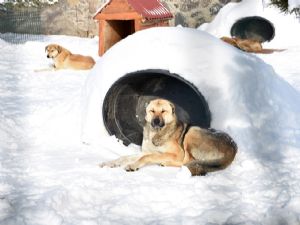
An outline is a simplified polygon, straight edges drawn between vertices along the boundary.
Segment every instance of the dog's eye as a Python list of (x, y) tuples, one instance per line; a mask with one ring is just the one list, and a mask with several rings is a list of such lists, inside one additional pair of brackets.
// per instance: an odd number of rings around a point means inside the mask
[(156, 112), (152, 109), (152, 110), (149, 111), (152, 113)]
[(163, 110), (160, 112), (163, 113), (167, 111)]

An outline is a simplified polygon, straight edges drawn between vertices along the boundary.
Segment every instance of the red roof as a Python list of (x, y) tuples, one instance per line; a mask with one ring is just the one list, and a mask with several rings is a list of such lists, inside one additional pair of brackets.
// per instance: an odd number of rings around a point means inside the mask
[[(148, 20), (161, 19), (169, 19), (173, 17), (172, 13), (158, 0), (127, 0), (128, 4), (138, 13), (142, 15), (142, 17)], [(113, 0), (107, 0), (106, 3), (94, 14), (96, 15), (102, 11), (106, 6), (110, 4)]]
[(173, 16), (171, 12), (158, 0), (127, 0), (130, 5), (139, 13), (146, 19), (150, 20), (155, 19), (165, 19), (172, 18)]

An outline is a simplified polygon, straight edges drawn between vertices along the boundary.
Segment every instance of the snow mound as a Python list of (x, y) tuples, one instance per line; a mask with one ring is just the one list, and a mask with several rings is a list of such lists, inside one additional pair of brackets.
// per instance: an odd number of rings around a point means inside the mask
[[(148, 167), (130, 175), (119, 169), (100, 169), (103, 176), (112, 176), (114, 180), (105, 180), (114, 186), (115, 179), (126, 179), (126, 185), (134, 189), (139, 186), (143, 193), (138, 199), (143, 199), (151, 193), (151, 200), (143, 200), (137, 206), (135, 201), (127, 198), (126, 203), (137, 208), (141, 205), (156, 208), (152, 203), (158, 200), (166, 203), (159, 212), (167, 212), (169, 217), (163, 216), (163, 221), (159, 219), (162, 215), (155, 210), (156, 223), (167, 224), (183, 223), (188, 224), (208, 224), (208, 221), (217, 224), (250, 224), (299, 224), (299, 196), (298, 187), (300, 172), (297, 163), (300, 159), (300, 93), (292, 86), (274, 72), (273, 68), (255, 55), (243, 52), (202, 31), (185, 28), (153, 28), (137, 33), (116, 44), (100, 59), (89, 75), (85, 86), (82, 140), (101, 150), (103, 162), (121, 155), (132, 154), (138, 147), (131, 145), (127, 147), (114, 147), (103, 124), (102, 106), (107, 90), (121, 77), (132, 72), (150, 69), (158, 69), (167, 70), (178, 75), (195, 85), (207, 101), (212, 117), (211, 126), (229, 133), (238, 144), (238, 153), (231, 166), (224, 171), (210, 174), (204, 179), (192, 179), (185, 169)], [(170, 204), (174, 206), (174, 201), (178, 196), (182, 197), (179, 203), (180, 212), (176, 212), (169, 207), (169, 200), (164, 198), (167, 193), (174, 194)], [(115, 219), (123, 210), (122, 206), (117, 212), (110, 212)], [(130, 224), (130, 217), (136, 213), (126, 212)], [(149, 179), (155, 179), (152, 183), (142, 182)], [(169, 187), (169, 180), (176, 183)], [(153, 195), (159, 188), (163, 191)], [(139, 216), (148, 215), (140, 211)], [(149, 220), (145, 220), (143, 224), (150, 224)], [(187, 197), (192, 196), (192, 200)]]
[(243, 3), (229, 3), (222, 8), (215, 18), (211, 23), (203, 24), (198, 29), (205, 31), (217, 37), (230, 36), (230, 31), (233, 24), (239, 19), (244, 17), (255, 16), (260, 16), (270, 21), (275, 27), (275, 36), (273, 40), (269, 43), (263, 44), (266, 46), (270, 46), (276, 48), (286, 48), (296, 43), (298, 45), (300, 37), (299, 20), (293, 15), (288, 15), (281, 13), (278, 9), (268, 5), (268, 3), (262, 4), (262, 2), (258, 0), (243, 0)]
[[(300, 124), (298, 115), (300, 111), (300, 97), (298, 92), (276, 74), (272, 68), (254, 55), (242, 52), (224, 43), (218, 39), (204, 32), (187, 28), (153, 28), (135, 34), (118, 43), (113, 47), (99, 60), (89, 76), (86, 84), (84, 121), (83, 126), (83, 141), (89, 142), (107, 135), (101, 115), (103, 101), (108, 90), (119, 78), (129, 73), (149, 69), (158, 69), (167, 70), (180, 76), (184, 79), (194, 84), (202, 94), (208, 103), (212, 116), (211, 126), (228, 132), (234, 136), (240, 147), (246, 146), (254, 151), (260, 151), (265, 142), (275, 137), (279, 140), (286, 135), (281, 131), (282, 127), (290, 127), (286, 132), (295, 134), (294, 140), (299, 139), (299, 133), (296, 132)], [(276, 142), (264, 150), (265, 154), (277, 150), (278, 146)], [(246, 138), (243, 131), (248, 130)]]

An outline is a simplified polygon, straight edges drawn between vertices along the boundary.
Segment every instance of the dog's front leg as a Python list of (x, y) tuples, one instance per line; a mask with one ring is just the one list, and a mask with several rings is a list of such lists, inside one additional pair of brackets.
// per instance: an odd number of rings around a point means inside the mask
[(123, 156), (115, 160), (110, 161), (99, 164), (99, 167), (103, 168), (104, 167), (108, 167), (112, 168), (117, 167), (124, 167), (130, 164), (132, 164), (136, 161), (141, 157), (140, 154), (136, 154), (138, 155)]
[(51, 68), (47, 68), (35, 69), (34, 72), (44, 72), (51, 71), (55, 71), (55, 68), (53, 67), (49, 67)]
[(135, 162), (131, 164), (128, 164), (125, 168), (126, 171), (135, 171), (142, 167), (146, 165), (156, 164), (166, 166), (172, 166), (179, 167), (183, 165), (183, 161), (179, 159), (178, 155), (173, 153), (165, 153), (158, 152), (149, 154), (143, 156)]

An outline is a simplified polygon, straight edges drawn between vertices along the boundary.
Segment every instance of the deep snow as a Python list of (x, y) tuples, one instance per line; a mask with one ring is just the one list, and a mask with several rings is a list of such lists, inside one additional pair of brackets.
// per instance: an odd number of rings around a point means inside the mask
[[(82, 107), (86, 105), (83, 89), (94, 90), (86, 80), (92, 81), (103, 64), (110, 65), (107, 59), (113, 59), (114, 51), (99, 60), (93, 72), (68, 70), (52, 72), (34, 73), (35, 69), (47, 67), (50, 62), (45, 57), (44, 48), (47, 43), (58, 43), (76, 53), (87, 54), (97, 58), (97, 39), (84, 39), (62, 36), (29, 36), (29, 40), (19, 45), (0, 40), (0, 138), (0, 225), (18, 224), (65, 224), (72, 225), (89, 224), (237, 224), (300, 225), (300, 165), (300, 124), (299, 120), (300, 104), (300, 46), (296, 38), (286, 39), (297, 34), (300, 24), (289, 22), (284, 24), (286, 35), (279, 39), (281, 32), (276, 33), (277, 39), (267, 45), (288, 48), (284, 52), (267, 55), (254, 55), (241, 52), (210, 36), (199, 31), (199, 37), (214, 45), (220, 52), (220, 58), (226, 62), (234, 56), (244, 60), (240, 69), (242, 77), (234, 76), (234, 80), (230, 81), (228, 76), (222, 75), (225, 80), (224, 84), (230, 84), (231, 90), (216, 81), (214, 76), (201, 79), (211, 83), (215, 82), (221, 93), (227, 94), (228, 108), (223, 111), (232, 111), (231, 102), (240, 103), (232, 113), (236, 116), (222, 116), (222, 110), (216, 108), (224, 103), (207, 100), (216, 106), (213, 111), (217, 112), (213, 125), (230, 133), (239, 144), (239, 151), (236, 159), (228, 169), (202, 177), (190, 177), (185, 168), (163, 168), (156, 166), (151, 166), (134, 173), (127, 173), (121, 169), (98, 168), (97, 164), (105, 160), (113, 159), (122, 154), (129, 154), (139, 150), (137, 146), (126, 147), (103, 131), (99, 142), (88, 145), (81, 143)], [(269, 13), (277, 25), (286, 20), (293, 21), (290, 17), (284, 17), (274, 10), (268, 9), (259, 10), (257, 5), (259, 13)], [(235, 4), (230, 4), (217, 15), (230, 19), (229, 15), (245, 13), (231, 11)], [(218, 16), (213, 24), (207, 25), (207, 29), (215, 31), (221, 30)], [(130, 44), (131, 40), (145, 40), (156, 36), (144, 35), (140, 33), (138, 37), (125, 40)], [(11, 39), (20, 38), (20, 35), (0, 34), (0, 38)], [(213, 99), (220, 95), (207, 92), (207, 97)], [(126, 50), (126, 45), (119, 44), (119, 49)], [(114, 77), (107, 77), (107, 85)], [(219, 37), (220, 33), (209, 32)], [(206, 69), (204, 64), (198, 68)], [(218, 66), (214, 71), (221, 71)], [(248, 0), (242, 4), (250, 4)]]

